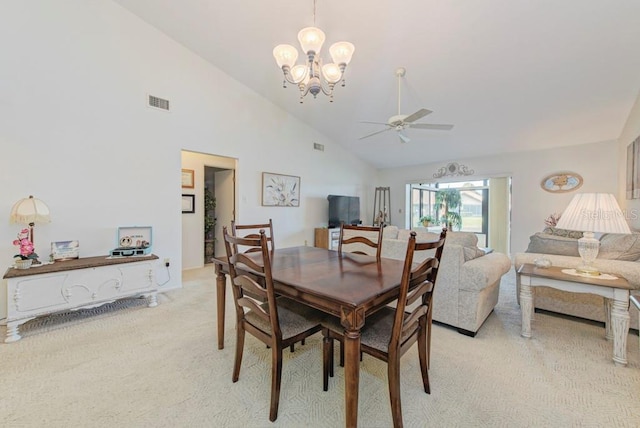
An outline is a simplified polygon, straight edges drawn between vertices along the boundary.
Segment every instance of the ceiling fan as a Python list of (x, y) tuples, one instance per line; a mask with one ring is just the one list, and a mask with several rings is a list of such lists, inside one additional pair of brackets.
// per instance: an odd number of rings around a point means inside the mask
[(442, 124), (414, 123), (417, 120), (433, 112), (423, 108), (410, 115), (402, 115), (400, 111), (400, 98), (401, 78), (405, 76), (407, 70), (403, 67), (399, 67), (395, 73), (398, 78), (398, 114), (390, 117), (386, 123), (382, 122), (363, 121), (360, 123), (365, 123), (385, 125), (386, 128), (358, 138), (363, 139), (391, 130), (396, 130), (402, 143), (406, 143), (411, 140), (403, 132), (405, 128), (435, 130), (451, 130), (454, 125)]

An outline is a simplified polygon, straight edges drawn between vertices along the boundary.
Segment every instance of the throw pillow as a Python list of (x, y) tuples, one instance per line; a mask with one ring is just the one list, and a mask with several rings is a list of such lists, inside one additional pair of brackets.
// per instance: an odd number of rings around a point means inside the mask
[(630, 234), (603, 234), (600, 240), (601, 244), (598, 256), (599, 259), (605, 259), (629, 261), (636, 261), (640, 259), (640, 234), (636, 233)]
[(465, 262), (485, 255), (485, 251), (477, 247), (463, 247), (463, 250)]
[(551, 234), (551, 235), (564, 237), (571, 238), (579, 239), (583, 237), (583, 232), (557, 228), (553, 227), (548, 227), (543, 230), (543, 233)]
[(577, 239), (554, 235), (546, 233), (538, 232), (530, 237), (530, 242), (526, 252), (531, 253), (553, 254), (557, 255), (574, 256), (579, 257), (578, 246)]

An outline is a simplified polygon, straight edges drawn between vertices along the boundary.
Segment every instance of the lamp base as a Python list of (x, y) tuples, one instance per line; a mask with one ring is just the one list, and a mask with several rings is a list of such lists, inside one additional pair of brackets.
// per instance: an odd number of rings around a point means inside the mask
[(592, 266), (583, 265), (576, 268), (575, 269), (578, 274), (586, 276), (598, 276), (602, 273), (596, 268)]

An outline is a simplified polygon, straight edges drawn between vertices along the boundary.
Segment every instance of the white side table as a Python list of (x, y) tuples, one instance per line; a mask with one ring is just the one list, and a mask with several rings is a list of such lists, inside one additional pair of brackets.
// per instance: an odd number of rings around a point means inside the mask
[(594, 276), (588, 277), (584, 276), (572, 275), (562, 272), (564, 268), (559, 267), (539, 268), (532, 264), (524, 264), (516, 270), (520, 280), (520, 302), (522, 314), (522, 326), (521, 335), (528, 338), (532, 336), (531, 327), (531, 322), (533, 315), (533, 300), (534, 296), (533, 289), (538, 286), (545, 286), (568, 292), (581, 293), (589, 293), (599, 295), (605, 298), (605, 318), (606, 322), (605, 337), (609, 340), (613, 339), (613, 360), (616, 365), (627, 365), (626, 350), (630, 318), (628, 309), (629, 305), (629, 291), (633, 288), (626, 279), (619, 277), (615, 279), (605, 279)]

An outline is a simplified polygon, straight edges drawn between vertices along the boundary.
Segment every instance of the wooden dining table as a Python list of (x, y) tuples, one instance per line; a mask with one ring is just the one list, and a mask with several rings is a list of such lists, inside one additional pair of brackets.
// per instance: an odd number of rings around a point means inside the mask
[[(378, 261), (372, 256), (338, 252), (314, 247), (301, 246), (274, 250), (271, 254), (272, 274), (276, 293), (340, 318), (344, 330), (345, 421), (347, 427), (357, 427), (359, 382), (360, 348), (360, 331), (366, 323), (366, 317), (398, 298), (404, 261), (383, 258)], [(218, 348), (223, 350), (224, 344), (225, 300), (226, 276), (228, 272), (228, 263), (226, 257), (214, 258), (216, 274), (218, 339)]]

